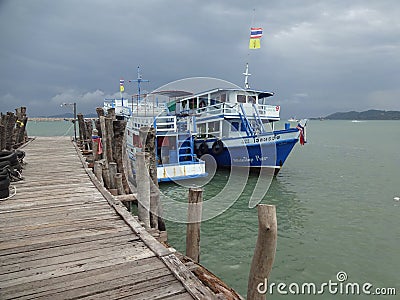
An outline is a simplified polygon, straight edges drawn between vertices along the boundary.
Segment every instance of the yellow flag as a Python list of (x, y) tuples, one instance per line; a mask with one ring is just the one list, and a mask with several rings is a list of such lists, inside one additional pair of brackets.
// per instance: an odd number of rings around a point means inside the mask
[(249, 44), (249, 49), (259, 49), (260, 47), (260, 39), (255, 38), (251, 38)]
[(120, 85), (120, 92), (124, 92), (124, 86), (122, 85)]

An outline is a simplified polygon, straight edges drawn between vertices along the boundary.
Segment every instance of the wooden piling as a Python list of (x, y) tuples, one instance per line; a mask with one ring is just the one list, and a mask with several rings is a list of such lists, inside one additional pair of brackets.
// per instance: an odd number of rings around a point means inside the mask
[(5, 149), (5, 145), (6, 145), (5, 141), (6, 137), (6, 132), (5, 127), (2, 123), (0, 126), (0, 151)]
[(102, 136), (102, 132), (100, 122), (100, 117), (103, 116), (104, 116), (104, 111), (102, 107), (97, 107), (96, 110), (97, 116), (98, 114), (98, 119), (96, 119), (95, 124), (96, 129), (98, 130), (98, 135), (101, 137)]
[(122, 174), (120, 173), (116, 173), (114, 177), (115, 182), (117, 191), (118, 191), (118, 195), (124, 195), (125, 193), (122, 181)]
[(93, 157), (94, 161), (98, 161), (101, 157), (101, 154), (99, 154), (99, 144), (100, 140), (96, 138), (96, 139), (93, 140), (93, 137), (98, 137), (98, 131), (97, 129), (93, 129), (92, 134), (92, 143)]
[(107, 163), (112, 162), (114, 161), (113, 156), (113, 144), (112, 146), (114, 134), (113, 129), (113, 119), (108, 117), (107, 117), (103, 120), (105, 120), (105, 132), (103, 132), (103, 145), (106, 144), (107, 146), (105, 150), (104, 151), (107, 158)]
[(85, 132), (86, 138), (85, 142), (88, 147), (88, 150), (93, 149), (92, 140), (91, 141), (91, 136), (93, 129), (93, 124), (92, 119), (88, 120), (85, 120)]
[(86, 135), (86, 131), (84, 118), (82, 113), (78, 113), (77, 116), (78, 123), (79, 129), (79, 139), (82, 146), (87, 138)]
[(139, 219), (143, 222), (146, 229), (150, 229), (150, 217), (149, 213), (150, 203), (150, 180), (148, 172), (149, 154), (145, 152), (137, 152), (136, 155), (136, 162), (137, 166), (136, 173), (137, 193), (138, 205), (138, 213)]
[(142, 151), (146, 151), (149, 155), (149, 165), (148, 170), (150, 178), (151, 178), (150, 185), (151, 196), (150, 201), (150, 219), (151, 227), (165, 232), (166, 228), (165, 223), (162, 217), (162, 208), (160, 198), (160, 194), (157, 175), (156, 153), (155, 146), (156, 136), (156, 132), (155, 128), (151, 127), (141, 127), (139, 130), (139, 136), (142, 143)]
[(12, 150), (15, 142), (14, 135), (14, 129), (17, 118), (14, 113), (10, 112), (7, 112), (7, 114), (5, 126), (6, 135), (5, 142), (5, 149), (8, 150)]
[(113, 123), (114, 138), (113, 145), (114, 146), (113, 151), (113, 156), (114, 160), (117, 164), (117, 168), (118, 172), (122, 174), (122, 182), (124, 189), (126, 193), (129, 193), (130, 189), (127, 180), (123, 162), (123, 149), (124, 137), (126, 125), (127, 122), (122, 120), (114, 120)]
[(96, 177), (100, 182), (103, 186), (103, 172), (102, 167), (103, 169), (101, 162), (99, 161), (94, 161), (94, 170), (93, 170)]
[(259, 287), (262, 286), (262, 290), (266, 290), (265, 283), (267, 283), (273, 264), (275, 256), (277, 240), (277, 228), (276, 209), (274, 205), (268, 205), (260, 204), (257, 206), (258, 212), (258, 235), (254, 255), (252, 260), (248, 283), (247, 299), (257, 300), (266, 299), (266, 295), (261, 293)]
[(203, 188), (190, 188), (189, 193), (188, 218), (186, 240), (186, 256), (190, 257), (194, 261), (198, 263), (200, 256), (200, 230), (202, 211), (202, 202)]
[(117, 164), (114, 162), (109, 162), (108, 169), (109, 167), (110, 177), (110, 188), (112, 189), (116, 189), (115, 176), (118, 172), (117, 171)]

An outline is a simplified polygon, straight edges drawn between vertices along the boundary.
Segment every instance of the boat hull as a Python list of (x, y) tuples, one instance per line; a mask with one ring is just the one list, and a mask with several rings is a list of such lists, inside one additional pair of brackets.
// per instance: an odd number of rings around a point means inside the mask
[[(196, 140), (196, 148), (200, 157), (205, 154), (209, 154), (213, 156), (218, 166), (223, 168), (234, 167), (265, 168), (273, 168), (276, 175), (284, 164), (296, 143), (299, 141), (299, 133), (297, 129), (290, 129), (259, 135), (252, 137), (242, 137), (225, 139), (221, 139), (224, 146), (222, 150), (215, 148), (216, 138)], [(204, 144), (208, 145), (205, 148)], [(206, 149), (206, 151), (200, 151)]]

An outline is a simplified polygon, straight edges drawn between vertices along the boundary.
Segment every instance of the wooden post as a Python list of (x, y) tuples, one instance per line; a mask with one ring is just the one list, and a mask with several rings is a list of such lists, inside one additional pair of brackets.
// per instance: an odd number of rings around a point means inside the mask
[(112, 189), (116, 189), (115, 178), (116, 173), (117, 175), (117, 164), (114, 162), (109, 162), (108, 169), (109, 167), (110, 177), (110, 184), (111, 184), (110, 188)]
[(6, 132), (5, 127), (2, 123), (0, 126), (0, 151), (5, 149), (6, 141), (5, 143), (6, 136)]
[(85, 142), (86, 138), (86, 131), (84, 118), (82, 113), (78, 113), (80, 114), (77, 114), (78, 123), (79, 127), (79, 139), (82, 146)]
[(124, 137), (126, 125), (127, 122), (122, 120), (114, 120), (113, 123), (114, 138), (113, 147), (114, 145), (113, 152), (113, 156), (114, 160), (117, 164), (117, 166), (118, 172), (122, 174), (122, 183), (124, 187), (125, 191), (129, 192), (129, 185), (127, 181), (126, 174), (124, 169), (123, 156), (123, 149)]
[(93, 137), (98, 137), (98, 133), (97, 129), (93, 129), (92, 134), (92, 147), (93, 157), (94, 161), (98, 161), (100, 159), (101, 155), (101, 154), (98, 153), (99, 147), (99, 140), (97, 138), (93, 140)]
[(97, 107), (96, 110), (97, 116), (98, 114), (98, 118), (95, 122), (95, 126), (98, 131), (98, 135), (101, 136), (102, 136), (102, 132), (100, 122), (100, 117), (103, 116), (104, 116), (104, 111), (102, 107)]
[(102, 174), (104, 185), (106, 188), (110, 189), (111, 187), (110, 177), (110, 173), (109, 170), (108, 165), (104, 159), (102, 165)]
[(188, 218), (186, 240), (186, 256), (190, 257), (194, 262), (199, 262), (200, 254), (200, 228), (202, 212), (202, 202), (203, 188), (190, 188), (189, 193)]
[(267, 284), (270, 273), (271, 272), (275, 256), (277, 240), (277, 228), (276, 209), (274, 205), (268, 205), (260, 204), (257, 206), (258, 212), (258, 235), (254, 255), (252, 260), (248, 283), (247, 299), (252, 299), (257, 300), (266, 299), (265, 293), (260, 293), (260, 286), (263, 287), (261, 291), (266, 291), (265, 283)]
[(6, 134), (5, 143), (5, 149), (8, 150), (12, 150), (14, 145), (14, 129), (17, 118), (12, 112), (7, 112), (7, 116), (9, 116), (4, 120), (6, 120), (5, 127)]
[(103, 132), (103, 141), (104, 139), (103, 145), (106, 144), (107, 146), (105, 150), (104, 151), (107, 158), (107, 163), (112, 162), (114, 161), (113, 156), (113, 145), (112, 147), (114, 135), (113, 130), (113, 120), (110, 118), (106, 117), (105, 120), (105, 132)]
[(92, 140), (91, 141), (91, 136), (93, 129), (93, 123), (92, 119), (85, 121), (85, 128), (86, 142), (88, 146), (88, 150), (93, 149)]
[(94, 161), (94, 173), (96, 177), (100, 182), (103, 186), (104, 183), (103, 182), (103, 175), (102, 175), (103, 173), (101, 161)]
[(101, 131), (102, 135), (102, 139), (103, 153), (103, 157), (106, 161), (108, 164), (107, 157), (105, 154), (107, 150), (107, 143), (105, 142), (106, 140), (106, 127), (105, 118), (104, 116), (100, 116), (100, 124), (101, 130), (99, 132)]
[(141, 151), (146, 151), (149, 155), (149, 166), (148, 171), (151, 179), (150, 186), (151, 195), (150, 202), (150, 215), (151, 227), (158, 229), (165, 232), (165, 223), (162, 217), (162, 208), (160, 200), (160, 194), (157, 175), (156, 154), (155, 144), (156, 138), (156, 132), (155, 128), (151, 127), (143, 127), (139, 129), (139, 135), (143, 146)]
[(145, 152), (137, 152), (136, 155), (136, 162), (137, 166), (136, 171), (137, 195), (138, 203), (138, 213), (139, 219), (143, 222), (146, 229), (150, 229), (150, 217), (149, 213), (150, 203), (150, 180), (148, 172), (148, 166), (149, 154)]
[(115, 108), (109, 108), (107, 111), (107, 117), (111, 118), (112, 120), (116, 120)]
[(114, 178), (116, 186), (117, 192), (118, 190), (118, 195), (124, 195), (125, 193), (122, 181), (122, 174), (120, 173), (116, 173)]

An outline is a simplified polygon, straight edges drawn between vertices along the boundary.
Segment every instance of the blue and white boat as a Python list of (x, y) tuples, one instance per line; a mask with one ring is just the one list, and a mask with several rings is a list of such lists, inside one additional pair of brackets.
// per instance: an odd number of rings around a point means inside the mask
[(296, 143), (305, 144), (305, 129), (307, 120), (300, 120), (296, 127), (290, 127), (290, 123), (286, 123), (284, 128), (279, 130), (275, 129), (275, 123), (280, 120), (281, 106), (270, 104), (269, 99), (275, 93), (267, 91), (251, 90), (246, 79), (246, 89), (234, 88), (218, 88), (195, 94), (180, 99), (176, 102), (175, 113), (181, 121), (195, 116), (193, 132), (196, 132), (195, 147), (197, 155), (201, 157), (206, 154), (212, 155), (217, 163), (218, 167), (242, 167), (259, 168), (263, 167), (270, 168), (275, 175), (280, 171)]

